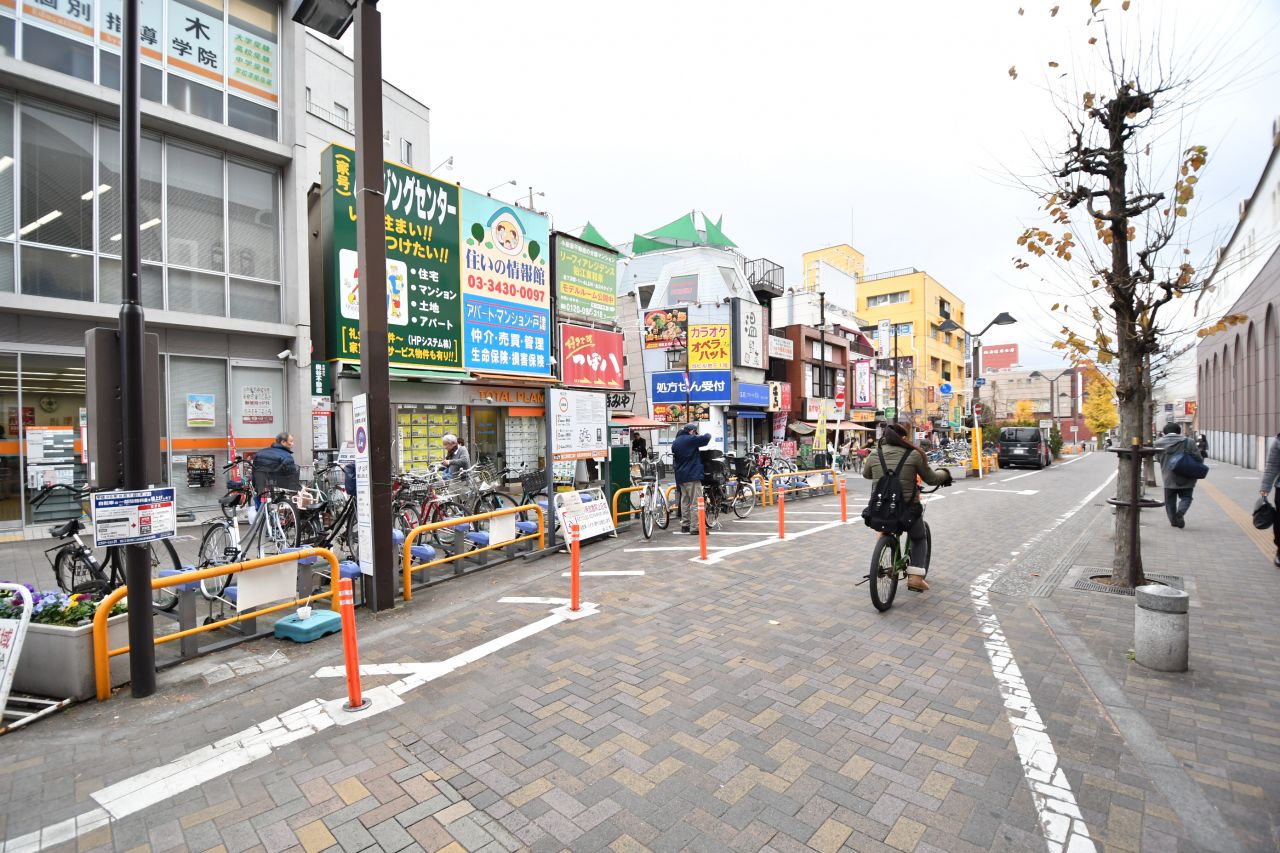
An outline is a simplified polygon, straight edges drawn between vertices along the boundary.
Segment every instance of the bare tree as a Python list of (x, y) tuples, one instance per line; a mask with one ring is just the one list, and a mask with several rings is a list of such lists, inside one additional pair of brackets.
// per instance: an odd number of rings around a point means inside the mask
[[(1186, 229), (1188, 210), (1208, 155), (1207, 148), (1178, 139), (1180, 117), (1194, 105), (1193, 74), (1179, 75), (1159, 48), (1114, 37), (1097, 0), (1090, 0), (1089, 49), (1098, 53), (1099, 80), (1092, 91), (1078, 91), (1060, 97), (1059, 110), (1066, 125), (1066, 142), (1044, 158), (1046, 184), (1036, 188), (1051, 224), (1026, 228), (1017, 241), (1031, 257), (1015, 258), (1015, 265), (1024, 269), (1040, 258), (1059, 267), (1070, 301), (1052, 305), (1064, 322), (1055, 347), (1066, 351), (1074, 363), (1092, 359), (1115, 370), (1121, 447), (1150, 443), (1152, 371), (1169, 353), (1169, 338), (1185, 330), (1186, 314), (1179, 301), (1204, 289), (1204, 282), (1191, 262)], [(1115, 538), (1111, 583), (1118, 585), (1143, 582), (1140, 542), (1122, 534)], [(1117, 497), (1122, 502), (1138, 502), (1120, 458)], [(1117, 530), (1128, 531), (1130, 507), (1120, 506)], [(1172, 136), (1177, 154), (1169, 156)]]

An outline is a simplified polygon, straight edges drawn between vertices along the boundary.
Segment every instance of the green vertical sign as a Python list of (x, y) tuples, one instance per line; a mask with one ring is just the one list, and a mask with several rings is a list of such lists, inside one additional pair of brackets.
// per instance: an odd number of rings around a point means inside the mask
[(557, 308), (559, 313), (610, 324), (616, 322), (617, 274), (617, 253), (556, 233), (555, 238), (556, 266)]
[[(388, 325), (388, 356), (391, 366), (418, 368), (462, 368), (458, 187), (396, 164), (384, 163), (384, 236), (386, 251), (386, 280), (385, 295)], [(323, 189), (321, 217), (328, 358), (358, 363), (360, 356), (359, 301), (364, 291), (358, 266), (356, 235), (355, 158), (353, 150), (334, 144), (325, 150), (322, 163)]]
[(328, 363), (324, 361), (313, 360), (311, 364), (312, 396), (323, 397), (331, 396), (332, 387)]

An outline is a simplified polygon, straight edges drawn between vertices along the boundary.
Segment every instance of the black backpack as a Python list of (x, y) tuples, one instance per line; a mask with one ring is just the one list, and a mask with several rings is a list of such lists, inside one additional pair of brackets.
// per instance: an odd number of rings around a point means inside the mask
[(882, 447), (878, 446), (877, 451), (880, 463), (884, 472), (874, 485), (867, 505), (862, 512), (864, 523), (873, 530), (888, 534), (897, 534), (910, 527), (914, 520), (913, 516), (917, 505), (915, 501), (909, 501), (904, 497), (899, 476), (911, 451), (905, 452), (894, 470), (890, 471), (887, 466)]

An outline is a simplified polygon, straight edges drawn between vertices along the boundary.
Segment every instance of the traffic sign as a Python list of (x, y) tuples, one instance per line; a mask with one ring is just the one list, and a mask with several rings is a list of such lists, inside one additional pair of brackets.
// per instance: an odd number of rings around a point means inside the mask
[(981, 377), (974, 379), (975, 386), (980, 387), (986, 385), (986, 379)]
[(896, 408), (892, 407), (885, 407), (884, 411), (886, 419), (894, 419), (897, 413)]
[(942, 383), (939, 387), (939, 391), (943, 396), (947, 396), (951, 395), (952, 391), (952, 386), (948, 383)]

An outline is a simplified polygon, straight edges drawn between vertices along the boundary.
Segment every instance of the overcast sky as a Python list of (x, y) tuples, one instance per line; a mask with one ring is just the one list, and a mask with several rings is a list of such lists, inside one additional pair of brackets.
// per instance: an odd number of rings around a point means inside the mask
[[(866, 255), (868, 274), (907, 266), (926, 270), (967, 302), (968, 328), (977, 329), (1002, 309), (1021, 320), (985, 341), (1021, 343), (1024, 364), (1040, 366), (1059, 361), (1047, 347), (1047, 331), (1056, 328), (1037, 277), (1013, 270), (1014, 240), (1026, 224), (1046, 224), (1028, 191), (1014, 187), (1009, 175), (1035, 172), (1037, 153), (1065, 138), (1049, 89), (1088, 89), (1087, 0), (1061, 0), (1056, 19), (1042, 2), (700, 2), (603, 3), (574, 0), (435, 4), (410, 0), (383, 0), (384, 77), (431, 107), (431, 166), (453, 155), (457, 168), (439, 175), (480, 191), (510, 179), (547, 195), (534, 202), (567, 231), (589, 220), (616, 243), (696, 209), (717, 217), (748, 258), (767, 257), (785, 266), (789, 285), (800, 283), (802, 251), (847, 241)], [(1270, 123), (1280, 115), (1280, 3), (1275, 0), (1134, 0), (1125, 26), (1161, 33), (1162, 48), (1218, 70), (1214, 95), (1179, 128), (1183, 136), (1210, 147), (1210, 166), (1201, 183), (1196, 225), (1202, 240), (1226, 241), (1238, 202), (1252, 191), (1270, 151)], [(1120, 17), (1119, 0), (1104, 0), (1111, 18)], [(493, 193), (511, 200), (515, 187)]]

